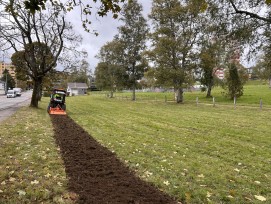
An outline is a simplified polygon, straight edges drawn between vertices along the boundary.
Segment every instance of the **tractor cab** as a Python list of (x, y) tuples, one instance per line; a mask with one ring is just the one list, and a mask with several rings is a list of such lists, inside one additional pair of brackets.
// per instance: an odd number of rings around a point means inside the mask
[(66, 105), (65, 103), (66, 91), (62, 89), (54, 89), (52, 92), (50, 99), (49, 105), (48, 106), (48, 110), (47, 110), (49, 114), (66, 115)]

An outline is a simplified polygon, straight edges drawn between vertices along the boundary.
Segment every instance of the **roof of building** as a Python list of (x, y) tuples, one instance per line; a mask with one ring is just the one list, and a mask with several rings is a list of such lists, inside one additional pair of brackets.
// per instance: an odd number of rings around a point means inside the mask
[(82, 88), (87, 89), (88, 87), (86, 83), (68, 83), (67, 86), (68, 84), (68, 88), (74, 89), (75, 88)]

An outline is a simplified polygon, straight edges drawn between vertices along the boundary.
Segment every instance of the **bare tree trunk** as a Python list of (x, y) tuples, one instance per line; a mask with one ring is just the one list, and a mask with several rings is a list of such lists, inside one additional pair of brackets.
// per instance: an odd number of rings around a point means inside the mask
[(177, 88), (175, 91), (175, 98), (177, 103), (182, 103), (183, 101), (183, 89), (181, 88)]
[(271, 88), (271, 77), (269, 77), (269, 88)]
[(40, 92), (42, 85), (42, 78), (38, 78), (34, 80), (34, 84), (32, 96), (30, 106), (33, 107), (38, 108), (38, 105)]
[(135, 101), (136, 99), (135, 91), (136, 89), (135, 83), (133, 83), (133, 92), (132, 101)]
[(135, 101), (136, 99), (135, 92), (136, 88), (136, 84), (135, 69), (135, 62), (133, 65), (133, 74), (132, 72), (133, 77), (133, 81), (132, 94), (132, 101)]
[(41, 101), (42, 96), (42, 92), (43, 84), (41, 84), (39, 88), (38, 95), (38, 101)]
[(212, 86), (209, 84), (207, 88), (207, 93), (206, 97), (208, 98), (212, 97), (211, 94)]

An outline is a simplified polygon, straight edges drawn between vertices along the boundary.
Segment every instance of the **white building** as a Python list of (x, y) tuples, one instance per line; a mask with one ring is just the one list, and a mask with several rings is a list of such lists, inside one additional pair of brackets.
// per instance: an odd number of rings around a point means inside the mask
[(0, 95), (3, 94), (5, 94), (5, 82), (1, 81), (0, 82)]
[(82, 95), (86, 94), (87, 92), (88, 87), (86, 83), (68, 83), (67, 86), (67, 93), (69, 96)]

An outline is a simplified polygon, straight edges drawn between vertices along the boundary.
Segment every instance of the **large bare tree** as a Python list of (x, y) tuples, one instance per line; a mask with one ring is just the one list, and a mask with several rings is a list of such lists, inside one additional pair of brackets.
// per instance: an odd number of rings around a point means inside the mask
[(70, 32), (72, 28), (64, 19), (65, 12), (64, 11), (62, 5), (49, 6), (46, 10), (37, 11), (33, 13), (23, 7), (22, 6), (20, 0), (0, 1), (4, 6), (1, 11), (0, 36), (0, 41), (6, 43), (2, 45), (4, 49), (8, 49), (12, 48), (17, 53), (23, 53), (22, 60), (24, 60), (24, 65), (27, 69), (24, 68), (25, 72), (32, 80), (34, 84), (33, 92), (30, 106), (34, 107), (38, 107), (38, 102), (40, 98), (40, 92), (42, 88), (43, 79), (50, 71), (56, 67), (57, 61), (61, 53), (65, 47), (64, 42), (70, 40), (72, 41), (76, 39), (74, 33)]

